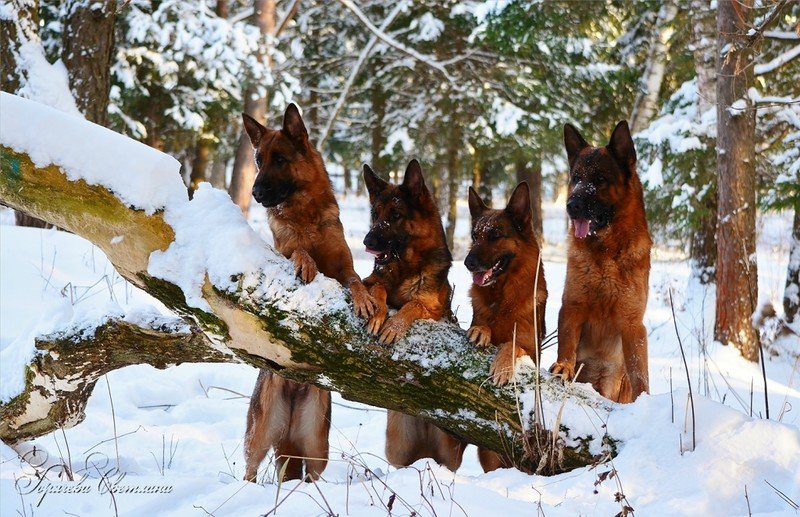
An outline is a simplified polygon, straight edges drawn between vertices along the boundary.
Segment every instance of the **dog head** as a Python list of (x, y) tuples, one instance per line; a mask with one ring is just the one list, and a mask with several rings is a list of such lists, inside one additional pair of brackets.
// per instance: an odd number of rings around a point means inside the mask
[(308, 133), (296, 105), (291, 103), (285, 111), (282, 128), (276, 130), (268, 129), (246, 113), (242, 114), (245, 129), (254, 149), (257, 172), (252, 193), (257, 202), (268, 208), (277, 206), (284, 202), (295, 192), (306, 184), (315, 180), (316, 172), (313, 166), (313, 156), (316, 152), (309, 142)]
[[(432, 215), (438, 219), (438, 214), (432, 197), (426, 186), (420, 164), (417, 160), (412, 160), (407, 167), (402, 185), (395, 185), (378, 177), (368, 165), (364, 164), (364, 177), (371, 204), (371, 227), (364, 240), (366, 251), (374, 255), (376, 264), (383, 266), (402, 256), (406, 248), (413, 239), (423, 236), (430, 226), (424, 219)], [(441, 221), (437, 226), (441, 230)]]
[(567, 202), (567, 212), (572, 221), (575, 238), (582, 239), (594, 234), (612, 224), (618, 208), (629, 197), (631, 186), (631, 179), (636, 176), (636, 153), (627, 122), (623, 121), (618, 123), (607, 146), (600, 148), (590, 146), (572, 125), (566, 124), (564, 130), (564, 139), (570, 168), (569, 191)]
[(472, 274), (474, 284), (481, 287), (493, 284), (514, 266), (514, 262), (521, 253), (527, 253), (531, 251), (522, 249), (535, 241), (532, 224), (532, 217), (529, 188), (527, 182), (522, 182), (516, 187), (505, 209), (490, 209), (472, 187), (469, 191), (469, 207), (472, 220), (472, 242), (470, 250), (465, 260), (465, 265)]

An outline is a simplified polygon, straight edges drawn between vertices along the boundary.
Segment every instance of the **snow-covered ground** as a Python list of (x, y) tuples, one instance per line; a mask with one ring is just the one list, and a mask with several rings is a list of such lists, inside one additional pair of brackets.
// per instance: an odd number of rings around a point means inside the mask
[[(800, 495), (800, 341), (788, 338), (774, 345), (766, 363), (769, 421), (760, 366), (743, 361), (736, 351), (712, 342), (714, 293), (691, 280), (686, 262), (654, 261), (646, 323), (650, 338), (651, 394), (615, 413), (608, 422), (595, 421), (625, 441), (613, 462), (552, 477), (531, 476), (509, 469), (483, 475), (471, 446), (457, 474), (422, 459), (409, 469), (391, 469), (383, 458), (385, 410), (347, 401), (334, 394), (330, 463), (321, 481), (314, 484), (292, 482), (276, 485), (271, 467), (265, 463), (262, 484), (243, 483), (242, 439), (248, 399), (257, 371), (244, 365), (184, 365), (163, 371), (139, 365), (110, 373), (98, 382), (87, 408), (85, 421), (73, 428), (43, 437), (15, 451), (3, 445), (0, 451), (0, 514), (5, 515), (206, 515), (387, 515), (500, 515), (615, 515), (627, 504), (639, 515), (700, 515), (795, 514)], [(119, 277), (99, 250), (83, 239), (67, 233), (13, 227), (0, 225), (0, 361), (19, 364), (13, 354), (30, 353), (33, 336), (82, 321), (97, 321), (107, 314), (167, 313), (163, 306)], [(789, 217), (772, 215), (761, 218), (758, 256), (760, 297), (779, 308), (786, 266)], [(549, 290), (547, 326), (554, 330), (565, 274), (563, 243), (558, 238), (566, 228), (560, 206), (547, 207), (545, 267)], [(369, 222), (367, 199), (351, 196), (341, 200), (343, 220), (359, 274), (367, 275), (372, 267), (360, 244)], [(455, 288), (454, 308), (463, 327), (468, 326), (472, 314), (467, 294), (470, 278), (458, 254), (450, 276)], [(69, 464), (82, 484), (61, 481), (54, 466), (41, 482), (31, 477), (32, 468), (18, 457), (34, 448), (45, 465)], [(693, 452), (686, 376), (668, 301), (671, 290), (695, 399), (696, 448)], [(465, 243), (468, 235), (466, 206), (460, 206), (459, 241)], [(262, 210), (253, 208), (250, 221), (268, 239)], [(7, 383), (14, 376), (1, 368), (3, 396), (15, 388)], [(544, 365), (555, 360), (555, 346), (543, 351)], [(10, 223), (7, 210), (0, 221)]]

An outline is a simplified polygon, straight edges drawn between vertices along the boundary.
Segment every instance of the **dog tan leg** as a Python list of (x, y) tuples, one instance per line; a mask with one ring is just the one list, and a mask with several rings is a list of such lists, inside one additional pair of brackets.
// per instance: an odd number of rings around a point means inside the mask
[(414, 417), (395, 411), (388, 411), (387, 419), (386, 446), (385, 450), (387, 459), (391, 465), (399, 468), (407, 466), (423, 456), (419, 454), (419, 449), (423, 438), (420, 434), (418, 426), (418, 420)]
[(305, 400), (294, 408), (291, 431), (293, 442), (297, 444), (300, 455), (304, 458), (306, 478), (317, 480), (327, 466), (329, 451), (329, 439), (331, 404), (331, 396), (329, 392), (310, 386)]
[(281, 387), (282, 379), (267, 370), (261, 370), (256, 382), (248, 411), (244, 448), (246, 468), (244, 480), (256, 481), (257, 470), (270, 448), (274, 446), (285, 432), (289, 416), (288, 405), (284, 399)]

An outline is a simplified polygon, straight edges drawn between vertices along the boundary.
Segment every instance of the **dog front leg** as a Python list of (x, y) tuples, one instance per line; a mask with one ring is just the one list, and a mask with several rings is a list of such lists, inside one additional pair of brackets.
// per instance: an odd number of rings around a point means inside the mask
[(382, 327), (380, 332), (379, 341), (384, 344), (391, 344), (400, 339), (417, 319), (429, 318), (432, 317), (433, 311), (429, 310), (420, 300), (412, 300), (405, 304), (396, 314), (389, 318)]
[(569, 380), (574, 379), (575, 375), (577, 352), (577, 347), (580, 339), (581, 329), (585, 319), (580, 315), (580, 308), (565, 305), (561, 308), (559, 313), (558, 334), (558, 350), (557, 361), (550, 368), (550, 372), (555, 375), (559, 375)]
[(632, 396), (631, 401), (634, 401), (642, 392), (649, 392), (648, 354), (647, 333), (643, 324), (639, 323), (632, 324), (628, 322), (622, 325), (623, 330), (621, 336), (626, 372), (630, 382)]

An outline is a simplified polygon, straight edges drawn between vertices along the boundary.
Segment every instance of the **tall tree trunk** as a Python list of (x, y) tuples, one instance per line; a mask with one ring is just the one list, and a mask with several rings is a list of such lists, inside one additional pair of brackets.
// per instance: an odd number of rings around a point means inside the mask
[(457, 220), (457, 202), (459, 198), (460, 176), (460, 160), (462, 148), (462, 133), (461, 126), (455, 121), (451, 121), (450, 132), (448, 136), (446, 172), (448, 180), (447, 209), (447, 222), (445, 230), (447, 243), (452, 251), (454, 244), (454, 237)]
[[(704, 138), (704, 150), (699, 157), (696, 166), (696, 191), (707, 189), (704, 197), (700, 202), (698, 222), (692, 229), (690, 241), (690, 257), (695, 276), (704, 284), (714, 283), (716, 278), (715, 266), (717, 258), (715, 237), (717, 226), (717, 179), (714, 170), (716, 141), (712, 138)], [(693, 58), (697, 75), (698, 103), (697, 123), (710, 109), (716, 109), (716, 70), (715, 13), (704, 0), (693, 0), (691, 6)]]
[(753, 83), (753, 49), (745, 44), (745, 34), (753, 19), (753, 0), (719, 0), (717, 14), (717, 112), (718, 128), (717, 151), (718, 207), (717, 247), (717, 288), (715, 338), (724, 344), (733, 344), (747, 360), (758, 361), (759, 349), (759, 337), (751, 322), (757, 299), (757, 265), (755, 251), (755, 110), (747, 92)]
[[(252, 190), (256, 172), (251, 143), (246, 134), (242, 131), (235, 156), (229, 192), (235, 204), (237, 204), (246, 216), (252, 196)], [(257, 24), (262, 35), (271, 37), (275, 32), (275, 0), (255, 0), (254, 5)], [(267, 111), (268, 99), (264, 97), (258, 97), (256, 85), (250, 84), (246, 89), (244, 107), (244, 112), (263, 124), (267, 124)], [(271, 57), (267, 54), (266, 58), (271, 68)]]
[(68, 72), (70, 88), (73, 93), (78, 108), (88, 120), (104, 126), (108, 126), (108, 108), (111, 79), (110, 67), (114, 44), (114, 30), (117, 4), (116, 0), (109, 0), (102, 2), (87, 2), (83, 0), (68, 0), (66, 4), (66, 13), (62, 38), (62, 51), (61, 56)]
[(211, 152), (211, 145), (209, 139), (200, 137), (197, 142), (191, 168), (190, 179), (188, 190), (190, 199), (192, 198), (193, 192), (197, 189), (199, 184), (207, 180), (207, 173)]
[(378, 81), (375, 81), (370, 91), (370, 96), (372, 112), (374, 120), (371, 130), (371, 152), (372, 168), (380, 174), (387, 174), (386, 165), (386, 160), (380, 155), (386, 145), (386, 138), (384, 125), (384, 121), (386, 105), (386, 95), (380, 86)]
[(229, 4), (228, 0), (217, 0), (216, 4), (215, 11), (218, 17), (223, 18), (228, 18), (229, 14)]
[(652, 40), (650, 44), (646, 69), (643, 77), (640, 91), (635, 100), (632, 112), (631, 130), (635, 133), (640, 131), (646, 127), (656, 113), (658, 106), (658, 98), (665, 74), (668, 46), (668, 41), (673, 31), (670, 25), (677, 13), (677, 7), (672, 0), (664, 0), (659, 10)]
[(219, 147), (215, 151), (212, 163), (210, 175), (208, 181), (216, 188), (224, 190), (226, 189), (226, 174), (227, 158)]
[(518, 158), (515, 163), (516, 173), (516, 179), (518, 183), (524, 181), (528, 182), (531, 201), (533, 228), (541, 240), (543, 233), (542, 196), (542, 167), (541, 150), (535, 148), (534, 153), (531, 161), (529, 162), (522, 158)]
[(790, 245), (789, 260), (786, 283), (783, 300), (783, 304), (786, 322), (791, 323), (800, 322), (800, 198), (796, 198), (794, 205), (794, 215), (792, 235)]

